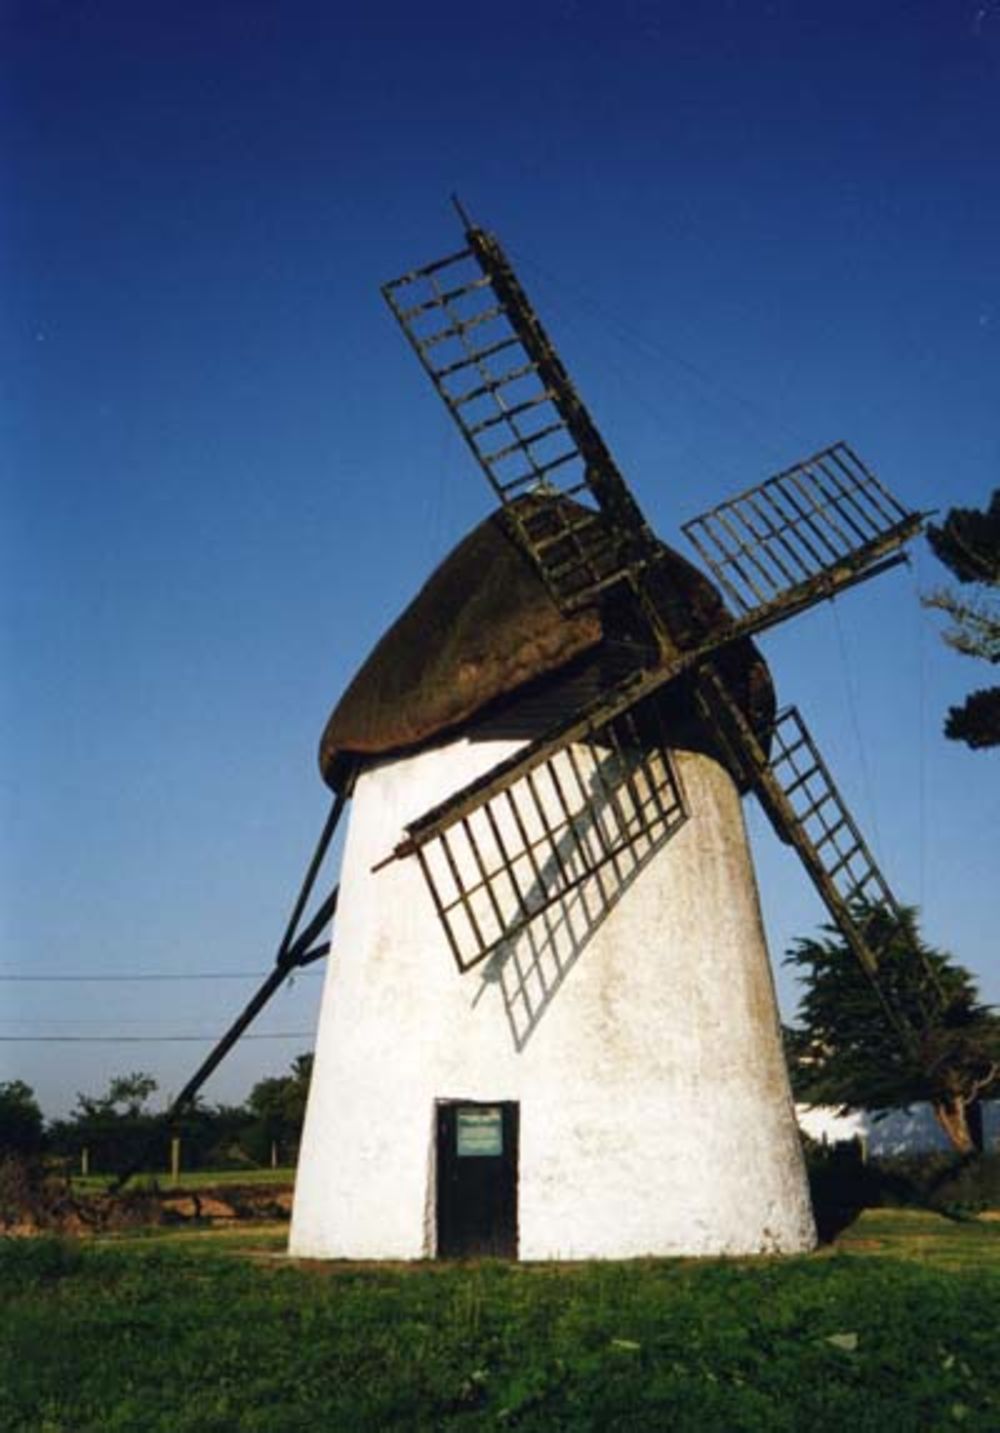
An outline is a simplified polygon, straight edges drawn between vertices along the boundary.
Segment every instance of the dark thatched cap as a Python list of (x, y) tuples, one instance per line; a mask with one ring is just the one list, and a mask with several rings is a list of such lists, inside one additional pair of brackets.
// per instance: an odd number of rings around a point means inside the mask
[[(380, 640), (336, 706), (322, 735), (319, 758), (323, 779), (338, 789), (360, 759), (416, 748), (504, 704), (504, 699), (556, 673), (618, 666), (624, 637), (612, 602), (563, 617), (498, 511), (475, 528), (441, 563), (412, 602)], [(658, 582), (666, 585), (664, 600), (680, 598), (694, 637), (730, 620), (715, 587), (680, 555), (663, 546)], [(744, 641), (725, 651), (726, 674), (755, 725), (767, 720), (773, 710), (773, 695), (766, 667), (752, 643)], [(679, 726), (692, 725), (679, 714)]]

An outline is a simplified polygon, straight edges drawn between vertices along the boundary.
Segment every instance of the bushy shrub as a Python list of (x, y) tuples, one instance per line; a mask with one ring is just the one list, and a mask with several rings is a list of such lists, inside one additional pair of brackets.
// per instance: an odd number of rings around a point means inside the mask
[(928, 1209), (957, 1216), (973, 1215), (989, 1208), (1000, 1208), (1000, 1154), (971, 1155), (937, 1152), (900, 1156), (887, 1156), (866, 1161), (860, 1145), (855, 1141), (824, 1145), (805, 1140), (805, 1153), (815, 1217), (820, 1238), (826, 1243), (850, 1223), (863, 1208), (890, 1207)]
[(806, 1162), (815, 1219), (820, 1242), (829, 1242), (855, 1219), (863, 1208), (880, 1204), (879, 1176), (873, 1167), (865, 1162), (861, 1146), (855, 1141), (825, 1145), (809, 1140), (805, 1144)]
[(40, 1155), (20, 1154), (5, 1154), (0, 1160), (0, 1230), (22, 1226), (32, 1229), (60, 1228), (73, 1204), (66, 1178)]
[(0, 1228), (8, 1228), (26, 1223), (37, 1201), (37, 1195), (40, 1182), (40, 1165), (37, 1160), (18, 1154), (6, 1154), (0, 1160)]
[(1000, 1153), (958, 1156), (944, 1151), (919, 1155), (884, 1157), (876, 1162), (881, 1188), (881, 1204), (926, 1207), (944, 1212), (973, 1213), (992, 1207), (1000, 1207)]

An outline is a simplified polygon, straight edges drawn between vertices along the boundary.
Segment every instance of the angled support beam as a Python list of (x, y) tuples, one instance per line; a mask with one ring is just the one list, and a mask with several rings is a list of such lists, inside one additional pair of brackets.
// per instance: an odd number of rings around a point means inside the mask
[[(294, 971), (323, 957), (329, 950), (329, 942), (316, 947), (312, 944), (334, 916), (340, 887), (336, 885), (322, 902), (314, 915), (299, 933), (298, 927), (350, 794), (349, 782), (335, 797), (309, 864), (276, 955), (273, 968), (257, 991), (184, 1086), (165, 1114), (165, 1123), (172, 1124), (189, 1108), (200, 1090), (277, 991)], [(118, 1190), (145, 1164), (153, 1142), (151, 1138), (111, 1186), (114, 1193)]]

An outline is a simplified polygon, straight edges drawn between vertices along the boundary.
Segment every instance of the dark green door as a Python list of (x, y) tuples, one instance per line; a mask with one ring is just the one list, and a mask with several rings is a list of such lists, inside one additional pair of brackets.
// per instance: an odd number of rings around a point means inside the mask
[(513, 1102), (440, 1102), (437, 1107), (437, 1256), (457, 1258), (486, 1255), (517, 1258), (518, 1105)]

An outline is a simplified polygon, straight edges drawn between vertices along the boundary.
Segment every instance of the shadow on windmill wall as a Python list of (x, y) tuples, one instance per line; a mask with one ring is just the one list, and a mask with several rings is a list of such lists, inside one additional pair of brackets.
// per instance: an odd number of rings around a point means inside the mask
[(669, 818), (644, 829), (642, 842), (632, 839), (606, 858), (577, 884), (552, 900), (551, 891), (558, 881), (579, 868), (581, 853), (593, 848), (606, 849), (606, 835), (599, 841), (595, 840), (613, 807), (615, 824), (621, 822), (621, 797), (608, 796), (607, 773), (592, 776), (590, 798), (554, 842), (549, 857), (537, 867), (532, 886), (522, 897), (529, 910), (537, 902), (541, 909), (511, 940), (501, 943), (483, 967), (480, 987), (473, 1002), (475, 1006), (491, 986), (499, 985), (514, 1045), (518, 1051), (524, 1049), (559, 989), (601, 925), (646, 868), (686, 821), (686, 810), (679, 796)]

